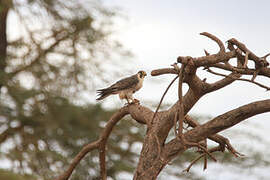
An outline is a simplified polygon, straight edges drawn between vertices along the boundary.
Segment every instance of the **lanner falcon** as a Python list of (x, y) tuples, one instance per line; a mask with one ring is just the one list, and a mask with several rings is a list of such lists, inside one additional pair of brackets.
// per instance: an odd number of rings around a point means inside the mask
[[(109, 87), (104, 89), (97, 90), (97, 92), (99, 96), (97, 99), (97, 100), (101, 100), (113, 94), (119, 94), (119, 98), (122, 99), (126, 99), (128, 103), (128, 104), (138, 102), (138, 100), (134, 99), (132, 95), (142, 87), (144, 78), (147, 75), (145, 71), (140, 71), (136, 74), (131, 76), (120, 80), (115, 83)], [(130, 101), (131, 99), (131, 103)]]

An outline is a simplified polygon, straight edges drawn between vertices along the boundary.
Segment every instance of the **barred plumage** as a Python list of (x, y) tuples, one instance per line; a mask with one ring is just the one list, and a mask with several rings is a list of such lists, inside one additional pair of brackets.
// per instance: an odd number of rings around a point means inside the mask
[(113, 94), (119, 94), (120, 99), (127, 99), (128, 103), (130, 103), (129, 100), (131, 100), (131, 102), (134, 102), (134, 100), (132, 96), (132, 94), (139, 90), (142, 86), (144, 78), (147, 75), (145, 71), (140, 71), (136, 74), (118, 81), (109, 87), (107, 88), (97, 90), (98, 96), (97, 100), (101, 100)]

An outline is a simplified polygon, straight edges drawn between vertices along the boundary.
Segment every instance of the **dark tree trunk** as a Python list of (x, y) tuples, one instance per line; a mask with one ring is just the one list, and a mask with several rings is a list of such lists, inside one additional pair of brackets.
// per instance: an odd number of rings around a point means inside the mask
[(6, 33), (7, 21), (7, 17), (9, 9), (8, 5), (4, 2), (6, 1), (1, 1), (0, 4), (0, 90), (4, 83), (5, 70), (4, 72), (6, 65), (6, 59), (7, 51), (6, 53), (7, 47), (7, 37)]

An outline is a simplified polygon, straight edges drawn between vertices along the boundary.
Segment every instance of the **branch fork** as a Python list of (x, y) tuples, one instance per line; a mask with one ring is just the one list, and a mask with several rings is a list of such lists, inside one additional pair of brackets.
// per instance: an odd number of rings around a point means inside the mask
[[(254, 80), (258, 76), (262, 76), (270, 78), (270, 73), (269, 64), (266, 59), (270, 54), (267, 54), (261, 58), (248, 49), (245, 45), (234, 38), (228, 40), (227, 51), (221, 40), (215, 36), (206, 32), (200, 34), (207, 37), (215, 42), (219, 47), (219, 51), (215, 54), (209, 54), (205, 49), (205, 56), (195, 58), (188, 56), (179, 56), (175, 64), (170, 68), (156, 69), (151, 72), (152, 77), (167, 74), (171, 74), (175, 76), (166, 89), (161, 98), (155, 112), (146, 107), (136, 104), (124, 106), (111, 117), (98, 140), (87, 145), (79, 152), (70, 165), (70, 167), (56, 180), (67, 180), (76, 166), (86, 154), (95, 149), (99, 149), (100, 167), (100, 172), (102, 180), (106, 180), (105, 147), (109, 136), (113, 128), (120, 119), (129, 114), (136, 122), (147, 125), (147, 131), (144, 140), (138, 164), (134, 176), (133, 180), (143, 180), (156, 179), (158, 175), (165, 166), (175, 158), (182, 155), (185, 150), (192, 147), (197, 147), (200, 155), (191, 162), (191, 163), (184, 171), (189, 172), (190, 169), (199, 159), (204, 157), (204, 164), (203, 169), (207, 169), (207, 155), (214, 161), (216, 160), (212, 153), (217, 151), (223, 152), (227, 149), (234, 157), (240, 157), (244, 154), (237, 152), (228, 139), (218, 134), (219, 132), (231, 127), (252, 116), (266, 112), (270, 112), (270, 100), (264, 100), (251, 103), (234, 109), (216, 117), (201, 125), (187, 114), (191, 109), (204, 95), (215, 91), (225, 87), (238, 80), (249, 82), (265, 89), (270, 90), (267, 86)], [(174, 105), (164, 111), (158, 111), (166, 94), (177, 78), (178, 80), (178, 98)], [(213, 83), (207, 83), (206, 80), (201, 80), (196, 74), (196, 70), (200, 67), (205, 67), (205, 70), (212, 74), (223, 77), (224, 78)], [(211, 68), (216, 68), (231, 72), (231, 74), (227, 75), (213, 71)], [(171, 129), (173, 129), (176, 137), (168, 142), (166, 140)], [(183, 96), (182, 87), (183, 82), (188, 84), (189, 90)], [(219, 144), (215, 147), (207, 147), (207, 139)], [(255, 69), (248, 68), (248, 61), (253, 61), (255, 64)], [(242, 74), (253, 76), (252, 80), (240, 78)], [(192, 128), (184, 131), (183, 122)], [(234, 66), (229, 62), (236, 59), (238, 66)], [(181, 63), (181, 67), (177, 66)]]

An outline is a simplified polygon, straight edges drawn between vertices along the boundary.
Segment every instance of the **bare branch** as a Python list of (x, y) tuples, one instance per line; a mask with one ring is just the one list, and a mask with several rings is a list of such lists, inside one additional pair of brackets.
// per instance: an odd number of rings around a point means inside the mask
[(151, 125), (152, 124), (154, 119), (155, 119), (157, 113), (161, 105), (163, 100), (169, 89), (175, 81), (179, 76), (176, 76), (171, 82), (168, 86), (163, 94), (157, 107), (155, 112), (151, 121)]
[(204, 49), (204, 52), (206, 56), (209, 56), (211, 54)]
[(213, 35), (207, 32), (203, 32), (199, 34), (207, 37), (211, 39), (217, 43), (220, 49), (219, 53), (224, 53), (225, 52), (225, 48), (224, 45), (220, 39)]
[[(138, 122), (141, 123), (145, 123), (150, 122), (150, 117), (154, 116), (153, 115), (153, 112), (147, 108), (144, 107), (139, 105), (133, 104), (134, 105), (125, 106), (123, 107), (115, 113), (114, 113), (106, 125), (100, 136), (100, 137), (97, 141), (87, 144), (89, 145), (84, 146), (82, 150), (76, 155), (69, 167), (63, 174), (59, 176), (56, 180), (68, 180), (73, 171), (78, 164), (85, 155), (95, 149), (99, 149), (100, 165), (100, 170), (102, 179), (105, 180), (106, 178), (106, 170), (105, 157), (106, 153), (105, 148), (107, 140), (113, 128), (116, 124), (119, 121), (125, 116), (130, 113), (134, 119)], [(140, 117), (143, 116), (144, 118)]]
[(178, 74), (178, 72), (173, 68), (165, 68), (161, 69), (157, 69), (152, 71), (151, 74), (153, 76), (157, 76), (165, 74)]
[[(228, 138), (222, 136), (218, 134), (214, 134), (216, 135), (213, 135), (209, 137), (208, 138), (213, 141), (219, 144), (219, 149), (220, 147), (219, 151), (223, 152), (225, 149), (226, 148), (236, 157), (242, 156), (244, 155), (240, 153), (235, 150), (231, 144)], [(199, 126), (201, 125), (188, 115), (186, 115), (185, 118), (185, 123), (186, 123), (190, 126), (194, 128), (195, 127)]]
[(95, 149), (99, 149), (98, 148), (100, 144), (100, 140), (90, 143), (83, 147), (83, 148), (75, 157), (67, 170), (61, 175), (57, 178), (55, 179), (58, 180), (68, 180), (76, 166), (77, 166), (83, 157), (88, 153)]
[[(225, 78), (214, 83), (210, 84), (209, 85), (205, 90), (204, 93), (207, 93), (215, 91), (224, 87), (232, 83), (237, 79), (242, 76), (241, 75), (241, 74), (232, 73), (226, 76), (224, 76)], [(207, 68), (208, 70), (211, 68)]]
[[(212, 64), (216, 64), (216, 63), (228, 61), (230, 59), (236, 57), (236, 51), (231, 51), (220, 54), (215, 54), (207, 56), (204, 56), (196, 58), (192, 58), (192, 61), (189, 62), (191, 62), (197, 67), (210, 65)], [(188, 63), (188, 60), (191, 58), (189, 57), (180, 56), (177, 58), (177, 62), (180, 63), (184, 64), (188, 64), (190, 65), (192, 63)]]
[(246, 47), (245, 45), (234, 38), (233, 38), (229, 40), (228, 41), (228, 42), (234, 45), (235, 45), (245, 53), (249, 53), (248, 57), (255, 62), (255, 64), (259, 67), (266, 67), (270, 64), (263, 58), (260, 58), (257, 56)]
[[(221, 63), (217, 64), (214, 64), (210, 66), (213, 67), (229, 71), (234, 72), (236, 72), (243, 75), (253, 75), (256, 70), (256, 69), (241, 68), (233, 67), (229, 67), (223, 64), (219, 64)], [(260, 73), (259, 71), (258, 75), (262, 75), (266, 77), (270, 78), (270, 68), (261, 68)]]
[(106, 125), (104, 130), (99, 139), (100, 139), (99, 153), (100, 165), (100, 172), (102, 179), (102, 180), (106, 180), (107, 176), (106, 169), (106, 163), (105, 159), (106, 151), (105, 147), (106, 147), (107, 140), (113, 128), (116, 124), (119, 121), (126, 115), (129, 113), (127, 105), (126, 107), (121, 108), (118, 112), (113, 115)]
[[(207, 168), (207, 156), (205, 153), (204, 158), (204, 165), (203, 170), (206, 170)], [(204, 140), (205, 146), (206, 150), (208, 148), (207, 145), (207, 139)], [(208, 149), (208, 151), (209, 151), (209, 150)]]
[[(202, 125), (195, 124), (194, 129), (190, 130), (183, 134), (183, 138), (176, 137), (168, 143), (165, 144), (169, 131), (174, 127), (175, 134), (177, 134), (176, 124), (178, 119), (179, 123), (178, 135), (182, 133), (181, 122), (181, 118), (187, 114), (197, 101), (204, 95), (208, 93), (222, 88), (230, 84), (241, 77), (241, 74), (254, 75), (254, 71), (259, 75), (264, 75), (270, 77), (270, 69), (266, 68), (266, 60), (261, 57), (255, 65), (256, 69), (247, 69), (247, 62), (252, 55), (250, 51), (245, 51), (237, 44), (231, 41), (228, 41), (229, 52), (225, 52), (225, 47), (219, 39), (206, 33), (201, 34), (210, 38), (219, 44), (220, 52), (216, 54), (210, 55), (205, 51), (206, 56), (195, 58), (188, 56), (180, 56), (177, 58), (177, 62), (182, 64), (182, 67), (186, 65), (185, 71), (183, 71), (183, 80), (181, 81), (182, 74), (179, 75), (178, 101), (167, 111), (162, 111), (158, 113), (159, 116), (154, 123), (152, 127), (148, 128), (140, 158), (134, 178), (135, 180), (148, 179), (155, 179), (164, 166), (166, 166), (168, 162), (190, 147), (197, 146), (204, 157), (204, 170), (207, 166), (207, 161), (205, 154), (208, 154), (212, 159), (216, 160), (205, 147), (200, 147), (200, 142), (210, 139), (218, 143), (220, 145), (210, 150), (224, 152), (226, 147), (236, 158), (242, 155), (233, 148), (228, 139), (215, 133), (217, 133), (238, 123), (247, 118), (257, 114), (270, 111), (270, 100), (256, 102), (238, 108), (223, 114)], [(197, 68), (202, 66), (207, 68), (211, 67), (215, 67), (233, 72), (229, 75), (224, 75), (222, 80), (216, 82), (211, 84), (207, 83), (199, 78), (196, 74)], [(175, 69), (166, 68), (152, 71), (152, 75), (155, 76), (163, 74), (178, 74), (179, 70)], [(181, 86), (183, 82), (187, 83), (190, 86), (187, 92), (182, 98), (181, 90)], [(232, 58), (237, 58), (237, 67), (232, 66), (228, 61)], [(161, 150), (158, 150), (156, 140)], [(183, 102), (183, 108), (179, 107)]]
[(209, 67), (207, 71), (211, 73), (216, 75), (221, 76), (228, 78), (230, 78), (234, 80), (244, 81), (252, 83), (257, 85), (258, 86), (263, 88), (267, 90), (267, 91), (270, 90), (270, 87), (268, 87), (260, 83), (254, 81), (254, 79), (250, 80), (248, 79), (238, 78), (231, 76), (226, 75), (212, 71), (212, 69), (211, 71)]
[[(270, 100), (262, 100), (245, 105), (230, 111), (218, 116), (212, 120), (202, 125), (198, 126), (191, 130), (185, 133), (184, 136), (188, 141), (193, 142), (198, 142), (207, 138), (221, 131), (231, 127), (241, 122), (242, 121), (255, 115), (267, 112), (270, 112)], [(163, 155), (165, 157), (175, 157), (176, 152), (181, 152), (184, 148), (182, 144), (177, 139), (173, 139), (164, 146)]]
[[(200, 155), (191, 162), (189, 166), (185, 169), (184, 168), (183, 172), (189, 172), (190, 169), (200, 158), (205, 157), (205, 154), (202, 154)], [(220, 151), (219, 146), (212, 148), (207, 151), (210, 153), (214, 153), (212, 152)], [(204, 165), (204, 171), (206, 169), (206, 165)]]
[(269, 52), (268, 54), (267, 54), (261, 58), (263, 58), (266, 59), (270, 54)]

